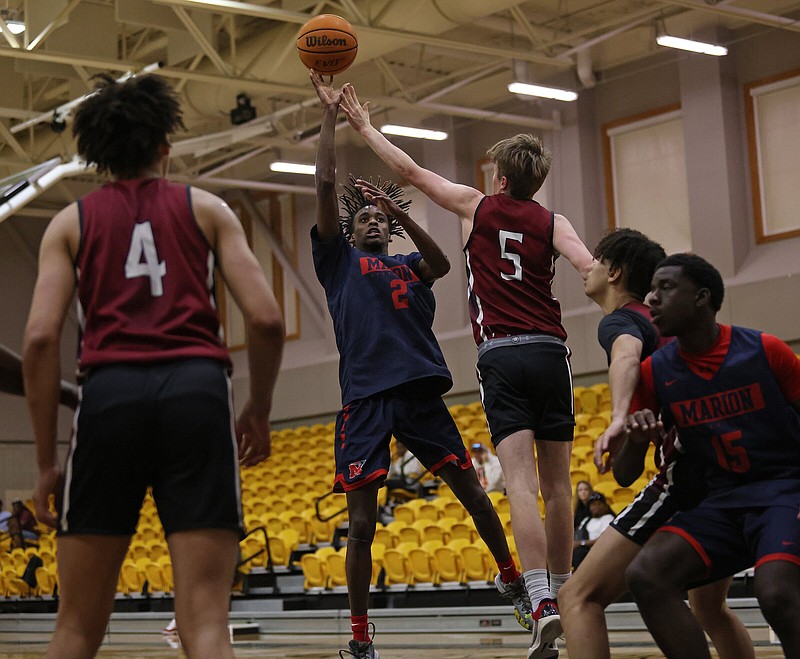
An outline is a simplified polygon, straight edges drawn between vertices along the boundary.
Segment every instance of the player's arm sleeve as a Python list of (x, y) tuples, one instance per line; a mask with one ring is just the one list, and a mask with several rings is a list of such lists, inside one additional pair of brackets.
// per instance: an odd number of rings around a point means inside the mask
[(311, 230), (312, 255), (316, 275), (325, 290), (329, 294), (339, 289), (343, 284), (347, 274), (346, 269), (343, 265), (349, 256), (349, 252), (352, 248), (347, 243), (344, 236), (341, 232), (328, 241), (321, 240), (316, 225)]
[(597, 333), (598, 341), (610, 360), (611, 351), (615, 340), (623, 335), (630, 335), (640, 340), (644, 346), (645, 340), (641, 327), (637, 324), (626, 314), (615, 312), (602, 318), (599, 324)]
[(788, 345), (773, 335), (767, 334), (762, 334), (762, 341), (768, 362), (780, 389), (788, 401), (796, 406), (800, 403), (800, 361)]

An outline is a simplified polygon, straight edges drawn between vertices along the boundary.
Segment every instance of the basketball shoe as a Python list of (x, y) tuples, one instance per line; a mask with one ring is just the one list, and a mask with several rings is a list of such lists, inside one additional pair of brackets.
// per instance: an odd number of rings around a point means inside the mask
[(357, 659), (379, 659), (379, 654), (371, 641), (363, 641), (349, 640), (349, 649), (341, 650), (339, 652), (340, 659), (346, 659), (346, 656), (351, 656)]
[(562, 634), (562, 627), (556, 601), (544, 598), (532, 615), (533, 623), (532, 641), (527, 654), (527, 659), (544, 659), (558, 656), (558, 650), (555, 644), (556, 638)]
[(502, 598), (511, 602), (514, 607), (515, 618), (522, 627), (529, 631), (533, 630), (532, 609), (531, 604), (522, 574), (514, 581), (508, 584), (503, 582), (500, 573), (496, 575), (495, 582), (496, 587)]
[(375, 625), (370, 621), (369, 628), (371, 633), (368, 641), (362, 641), (350, 640), (348, 649), (339, 651), (340, 659), (346, 659), (347, 654), (357, 659), (379, 659), (379, 653), (375, 648), (373, 642), (375, 631)]

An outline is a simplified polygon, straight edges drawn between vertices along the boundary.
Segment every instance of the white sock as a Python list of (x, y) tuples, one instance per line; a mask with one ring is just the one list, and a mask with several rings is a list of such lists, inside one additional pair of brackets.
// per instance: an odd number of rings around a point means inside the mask
[(569, 572), (565, 574), (558, 574), (550, 573), (550, 596), (552, 600), (557, 600), (558, 593), (560, 589), (568, 579), (572, 575)]
[(532, 608), (535, 612), (542, 600), (550, 598), (550, 589), (548, 581), (547, 569), (534, 569), (526, 571), (523, 575), (528, 593), (531, 601)]

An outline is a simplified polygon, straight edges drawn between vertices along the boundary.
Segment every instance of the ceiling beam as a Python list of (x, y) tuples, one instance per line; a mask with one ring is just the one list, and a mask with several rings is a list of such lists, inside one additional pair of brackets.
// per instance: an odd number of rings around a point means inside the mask
[(32, 40), (27, 44), (26, 49), (32, 51), (42, 44), (49, 35), (58, 27), (62, 25), (73, 10), (82, 0), (71, 0), (45, 28)]
[[(533, 52), (529, 49), (510, 49), (453, 40), (420, 33), (415, 33), (394, 29), (380, 28), (353, 22), (354, 27), (361, 33), (402, 42), (406, 45), (415, 44), (427, 44), (469, 53), (473, 55), (478, 54), (509, 59), (517, 59), (541, 64), (545, 64), (564, 69), (570, 68), (574, 65), (570, 60), (550, 57)], [(262, 19), (294, 23), (301, 25), (308, 21), (311, 17), (308, 13), (291, 11), (230, 0), (151, 0), (156, 3), (172, 6), (180, 6), (224, 14), (230, 13)]]
[(734, 17), (751, 22), (792, 31), (800, 32), (800, 21), (793, 19), (739, 7), (723, 5), (714, 5), (696, 0), (660, 0), (662, 3), (730, 17)]
[(221, 74), (228, 76), (234, 75), (232, 69), (223, 59), (194, 22), (185, 9), (175, 6), (172, 9), (192, 37), (200, 47), (203, 52), (209, 59)]

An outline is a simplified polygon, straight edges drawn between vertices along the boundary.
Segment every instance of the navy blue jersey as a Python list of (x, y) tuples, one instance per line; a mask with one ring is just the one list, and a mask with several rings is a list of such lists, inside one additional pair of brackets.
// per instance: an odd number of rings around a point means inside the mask
[(421, 280), (418, 267), (422, 256), (417, 252), (406, 255), (374, 255), (356, 249), (349, 244), (342, 233), (329, 242), (319, 241), (317, 230), (314, 226), (311, 231), (313, 257), (316, 274), (325, 291), (340, 356), (339, 373), (343, 404), (413, 381), (433, 394), (441, 395), (452, 387), (452, 378), (432, 330), (435, 308), (435, 299), (429, 284)]
[(662, 406), (665, 423), (678, 427), (680, 448), (686, 455), (680, 458), (700, 461), (705, 467), (709, 497), (731, 507), (769, 505), (784, 493), (797, 492), (800, 481), (800, 416), (782, 392), (769, 365), (760, 332), (732, 326), (729, 348), (719, 369), (709, 380), (694, 372), (678, 353), (677, 342), (671, 343), (651, 356), (654, 387)]

